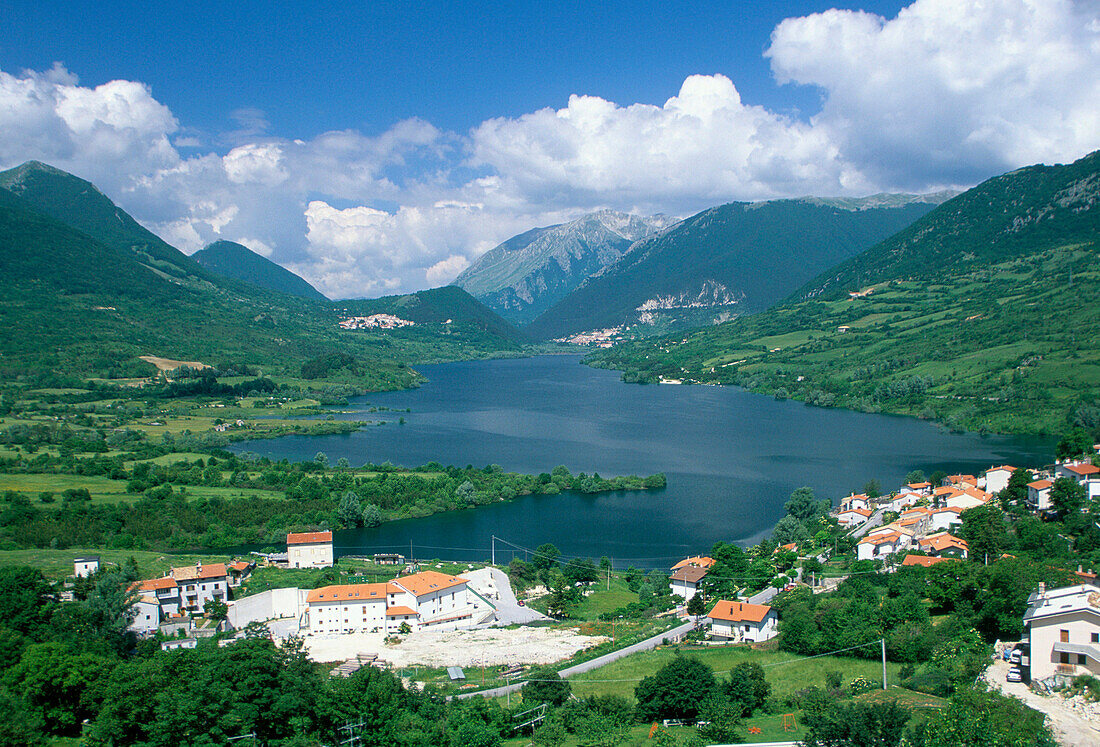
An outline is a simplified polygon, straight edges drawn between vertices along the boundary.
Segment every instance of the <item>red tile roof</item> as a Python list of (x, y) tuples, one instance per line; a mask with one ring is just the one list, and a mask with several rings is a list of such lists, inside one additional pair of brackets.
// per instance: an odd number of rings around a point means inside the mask
[(693, 566), (705, 568), (709, 568), (717, 562), (716, 560), (707, 556), (692, 556), (680, 561), (672, 567), (672, 571), (687, 566)]
[(136, 584), (136, 588), (140, 591), (153, 591), (179, 587), (176, 580), (170, 577), (160, 578), (140, 581)]
[(734, 622), (761, 622), (771, 610), (771, 606), (745, 603), (733, 601), (719, 600), (708, 614), (708, 618)]
[(418, 597), (437, 591), (466, 584), (467, 580), (457, 576), (451, 576), (434, 571), (425, 571), (416, 574), (395, 579), (393, 583), (397, 585)]
[(328, 543), (332, 542), (332, 531), (321, 531), (319, 532), (291, 533), (287, 534), (287, 545), (307, 544)]
[(968, 551), (968, 544), (963, 540), (945, 532), (938, 534), (929, 536), (921, 540), (919, 544), (923, 548), (927, 548), (935, 552), (941, 552), (947, 549), (955, 548)]
[(1069, 471), (1082, 476), (1087, 475), (1100, 473), (1100, 468), (1097, 467), (1091, 464), (1082, 464), (1078, 465), (1066, 466), (1065, 468)]
[(173, 568), (171, 572), (172, 577), (179, 581), (199, 580), (225, 577), (227, 573), (225, 564), (221, 563), (200, 566), (190, 566), (178, 568)]
[(402, 615), (415, 616), (419, 613), (406, 606), (395, 606), (387, 609), (386, 614), (387, 617), (398, 616)]
[(231, 564), (230, 564), (229, 568), (233, 570), (238, 572), (242, 572), (248, 570), (252, 565), (252, 563), (245, 561), (237, 561)]
[(1033, 488), (1039, 490), (1045, 489), (1050, 487), (1054, 484), (1050, 481), (1045, 479), (1041, 479), (1030, 483), (1028, 483), (1028, 487)]
[(916, 566), (929, 567), (941, 562), (948, 562), (956, 559), (955, 558), (945, 557), (933, 557), (913, 555), (907, 555), (901, 564), (904, 566)]
[(380, 600), (385, 601), (388, 593), (398, 593), (400, 590), (391, 584), (383, 583), (373, 583), (369, 584), (351, 584), (327, 586), (312, 590), (307, 597), (307, 603), (321, 603), (347, 601), (364, 602)]

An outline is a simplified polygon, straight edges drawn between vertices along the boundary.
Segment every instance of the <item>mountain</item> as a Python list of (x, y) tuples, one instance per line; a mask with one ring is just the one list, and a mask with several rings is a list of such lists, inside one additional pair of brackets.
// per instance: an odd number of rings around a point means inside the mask
[(819, 272), (867, 248), (913, 222), (947, 196), (882, 195), (858, 200), (825, 200), (818, 198), (750, 203), (733, 203), (708, 209), (631, 246), (618, 261), (593, 275), (530, 323), (529, 330), (535, 338), (557, 338), (592, 329), (642, 325), (650, 335), (671, 328), (698, 326), (761, 310), (785, 297)]
[(1011, 433), (1056, 434), (1074, 426), (1100, 427), (1100, 238), (1100, 151), (1069, 164), (1027, 167), (989, 180), (939, 206), (907, 228), (811, 280), (782, 303), (764, 312), (687, 334), (628, 343), (593, 355), (591, 364), (622, 369), (628, 381), (655, 381), (661, 377), (746, 386), (750, 390), (819, 405), (912, 415), (942, 422), (954, 428)]
[(447, 314), (452, 324), (423, 324), (411, 335), (398, 330), (352, 331), (340, 326), (345, 313), (325, 299), (300, 298), (212, 272), (149, 233), (89, 183), (51, 167), (31, 163), (0, 175), (9, 188), (0, 188), (0, 327), (9, 333), (0, 336), (0, 385), (12, 382), (45, 382), (68, 386), (87, 378), (130, 378), (148, 375), (153, 369), (140, 356), (262, 367), (263, 372), (295, 379), (306, 362), (335, 353), (346, 353), (362, 364), (354, 384), (360, 388), (381, 389), (409, 386), (419, 378), (407, 365), (423, 360), (456, 359), (518, 353), (522, 346), (520, 333), (457, 287), (416, 294), (431, 301), (422, 303), (419, 314)]
[(173, 277), (211, 280), (210, 273), (179, 251), (139, 224), (88, 181), (38, 161), (30, 161), (0, 174), (0, 187), (22, 198), (28, 207), (39, 213), (50, 217), (85, 234), (106, 246), (133, 252), (146, 264)]
[(274, 262), (253, 252), (245, 246), (234, 242), (222, 240), (212, 243), (190, 257), (204, 267), (223, 276), (251, 283), (258, 286), (297, 296), (319, 300), (327, 299), (304, 279)]
[(663, 216), (644, 217), (607, 210), (589, 214), (570, 222), (543, 228), (536, 228), (509, 239), (483, 255), (457, 277), (453, 284), (462, 288), (504, 317), (519, 325), (528, 323), (575, 288), (588, 277), (617, 260), (632, 243), (673, 223), (674, 219)]

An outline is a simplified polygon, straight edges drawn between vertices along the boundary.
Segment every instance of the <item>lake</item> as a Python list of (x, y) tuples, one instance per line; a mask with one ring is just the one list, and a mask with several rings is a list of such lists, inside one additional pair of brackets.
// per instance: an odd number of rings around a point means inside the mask
[[(562, 463), (574, 473), (668, 475), (667, 489), (592, 495), (525, 496), (507, 503), (389, 523), (374, 529), (339, 531), (336, 536), (337, 554), (397, 551), (423, 558), (483, 559), (489, 556), (492, 535), (523, 549), (551, 541), (567, 556), (612, 557), (616, 566), (664, 567), (687, 554), (707, 551), (716, 540), (753, 543), (770, 532), (792, 490), (804, 485), (834, 502), (875, 478), (889, 491), (912, 470), (977, 473), (995, 464), (1036, 465), (1050, 460), (1054, 443), (1045, 439), (957, 434), (915, 419), (810, 407), (794, 401), (780, 401), (732, 387), (623, 384), (618, 373), (581, 366), (579, 356), (546, 356), (522, 359), (466, 362), (417, 367), (430, 380), (418, 389), (358, 397), (340, 418), (388, 421), (352, 434), (245, 442), (233, 448), (279, 459), (306, 460), (323, 450), (333, 463), (344, 456), (354, 465), (389, 462), (410, 467), (434, 461), (450, 466), (501, 464), (508, 471), (542, 473)], [(497, 542), (497, 561), (524, 552)], [(371, 406), (412, 411), (366, 413)]]

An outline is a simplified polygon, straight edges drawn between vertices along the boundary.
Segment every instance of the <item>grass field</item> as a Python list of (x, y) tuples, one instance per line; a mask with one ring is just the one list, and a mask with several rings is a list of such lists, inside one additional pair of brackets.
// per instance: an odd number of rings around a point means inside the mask
[(65, 550), (43, 549), (33, 549), (0, 551), (0, 566), (25, 565), (41, 569), (49, 580), (59, 581), (73, 574), (73, 558), (85, 555), (95, 555), (101, 557), (101, 563), (122, 564), (132, 556), (137, 563), (142, 576), (149, 578), (160, 576), (170, 568), (194, 564), (200, 560), (205, 564), (228, 561), (230, 557), (224, 554), (175, 554), (138, 550), (106, 549), (85, 549), (74, 548)]

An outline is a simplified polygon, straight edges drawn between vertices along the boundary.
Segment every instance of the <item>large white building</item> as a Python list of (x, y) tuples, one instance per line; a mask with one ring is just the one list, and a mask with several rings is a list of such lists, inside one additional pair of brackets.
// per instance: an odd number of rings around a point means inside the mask
[(719, 600), (708, 614), (707, 621), (710, 625), (712, 637), (723, 638), (735, 641), (756, 642), (768, 640), (777, 634), (777, 614), (769, 605), (759, 605), (733, 601)]
[(396, 633), (404, 622), (412, 630), (428, 628), (445, 630), (472, 626), (489, 607), (467, 586), (467, 579), (432, 571), (427, 571), (383, 583), (336, 585), (315, 589), (307, 596), (306, 623), (309, 632), (314, 634), (371, 632)]
[(1030, 596), (1023, 620), (1030, 644), (1029, 659), (1031, 680), (1042, 680), (1056, 674), (1074, 676), (1083, 674), (1100, 675), (1100, 591), (1090, 584), (1047, 590), (1041, 582), (1037, 591)]
[(288, 564), (289, 568), (320, 568), (331, 567), (334, 563), (332, 531), (321, 531), (319, 532), (291, 533), (287, 535)]

